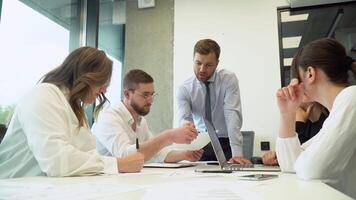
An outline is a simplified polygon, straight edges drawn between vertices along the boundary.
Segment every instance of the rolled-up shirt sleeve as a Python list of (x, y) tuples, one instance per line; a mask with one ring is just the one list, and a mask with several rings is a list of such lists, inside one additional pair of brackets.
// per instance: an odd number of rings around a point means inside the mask
[(178, 116), (178, 121), (180, 126), (184, 124), (186, 122), (193, 122), (193, 117), (191, 107), (191, 102), (190, 102), (188, 93), (185, 87), (183, 85), (178, 88), (177, 96)]
[(243, 138), (240, 130), (241, 130), (243, 120), (242, 117), (242, 111), (240, 93), (237, 76), (233, 75), (229, 80), (224, 99), (224, 114), (231, 148), (233, 156), (243, 156), (242, 148), (242, 144)]
[[(117, 159), (116, 157), (112, 157), (102, 156), (102, 157), (104, 163), (104, 167), (102, 171), (103, 173), (108, 174), (117, 174), (118, 172), (118, 168)], [(95, 151), (96, 153), (98, 152), (96, 151)]]
[[(170, 146), (167, 146), (163, 148), (148, 161), (149, 163), (156, 162), (161, 162), (163, 163), (165, 159), (169, 152), (173, 150)], [(147, 134), (147, 138), (149, 138), (145, 140), (147, 140), (152, 139), (154, 136), (150, 130), (149, 131), (148, 126), (145, 126), (147, 131), (146, 130)]]
[(295, 172), (294, 166), (295, 162), (302, 151), (302, 150), (299, 139), (298, 140), (297, 133), (294, 137), (284, 138), (282, 138), (278, 137), (276, 143), (276, 150), (278, 161), (282, 171), (285, 172)]

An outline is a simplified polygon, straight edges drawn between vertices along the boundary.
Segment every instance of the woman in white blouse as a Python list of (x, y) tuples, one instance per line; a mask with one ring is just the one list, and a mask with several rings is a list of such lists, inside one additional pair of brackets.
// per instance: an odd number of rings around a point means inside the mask
[[(277, 139), (277, 156), (282, 171), (287, 172), (296, 172), (297, 176), (306, 180), (319, 179), (351, 197), (356, 198), (356, 192), (355, 188), (356, 182), (356, 86), (348, 86), (348, 74), (355, 76), (356, 71), (356, 67), (353, 59), (346, 55), (345, 49), (340, 43), (333, 39), (324, 38), (312, 42), (299, 50), (293, 60), (292, 67), (296, 72), (298, 79), (292, 79), (291, 83), (287, 86), (282, 88), (277, 91), (277, 99), (280, 112), (280, 127), (279, 136)], [(303, 96), (312, 101), (318, 102), (324, 106), (330, 111), (330, 115), (325, 121), (319, 133), (308, 141), (301, 145), (295, 132), (295, 114), (298, 107), (302, 103)]]
[(112, 62), (103, 51), (89, 47), (82, 47), (72, 52), (61, 65), (45, 75), (40, 83), (21, 100), (16, 107), (15, 111), (5, 136), (0, 146), (0, 178), (5, 178), (29, 176), (69, 176), (88, 175), (102, 173), (136, 172), (141, 170), (144, 162), (144, 157), (140, 152), (127, 157), (119, 158), (102, 156), (97, 153), (94, 139), (87, 124), (83, 105), (93, 103), (97, 99), (99, 103), (96, 108), (97, 112), (107, 100), (104, 95), (109, 84), (112, 72)]

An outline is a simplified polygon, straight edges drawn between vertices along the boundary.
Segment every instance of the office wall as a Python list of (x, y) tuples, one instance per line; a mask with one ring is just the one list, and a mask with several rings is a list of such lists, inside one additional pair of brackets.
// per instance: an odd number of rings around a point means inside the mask
[(280, 86), (280, 80), (278, 44), (278, 33), (276, 8), (279, 6), (289, 5), (285, 0), (252, 0), (248, 1), (244, 0), (176, 0), (174, 7), (175, 11), (174, 20), (174, 93), (179, 84), (183, 82), (188, 76), (193, 75), (192, 64), (192, 55), (193, 47), (196, 41), (203, 38), (211, 38), (217, 41), (220, 45), (222, 49), (220, 60), (219, 68), (224, 68), (235, 72), (239, 80), (242, 102), (243, 122), (243, 126), (242, 130), (251, 130), (255, 131), (255, 155), (260, 155), (260, 141), (271, 141), (273, 149), (278, 131), (279, 121), (278, 108), (276, 103), (275, 92)]
[(126, 24), (125, 55), (123, 75), (128, 71), (135, 68), (139, 68), (149, 73), (155, 79), (155, 90), (159, 95), (152, 106), (150, 114), (146, 118), (152, 131), (156, 133), (168, 128), (172, 128), (173, 116), (173, 43), (173, 26), (174, 4), (174, 0), (155, 0), (156, 5), (154, 8), (138, 9), (137, 4), (137, 0), (128, 0), (126, 3)]

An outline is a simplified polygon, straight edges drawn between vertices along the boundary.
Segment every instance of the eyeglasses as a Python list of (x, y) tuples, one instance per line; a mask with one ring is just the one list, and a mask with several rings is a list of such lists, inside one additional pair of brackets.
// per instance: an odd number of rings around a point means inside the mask
[(133, 92), (135, 92), (146, 100), (151, 100), (149, 99), (154, 100), (157, 96), (158, 98), (158, 94), (156, 93), (142, 93), (136, 90), (133, 90)]

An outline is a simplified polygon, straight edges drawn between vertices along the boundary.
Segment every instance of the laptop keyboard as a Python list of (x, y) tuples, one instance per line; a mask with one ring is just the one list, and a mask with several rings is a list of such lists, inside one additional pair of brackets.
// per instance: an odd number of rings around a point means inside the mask
[(223, 169), (232, 170), (238, 170), (244, 168), (252, 168), (255, 166), (252, 164), (233, 164), (227, 163), (223, 168)]

